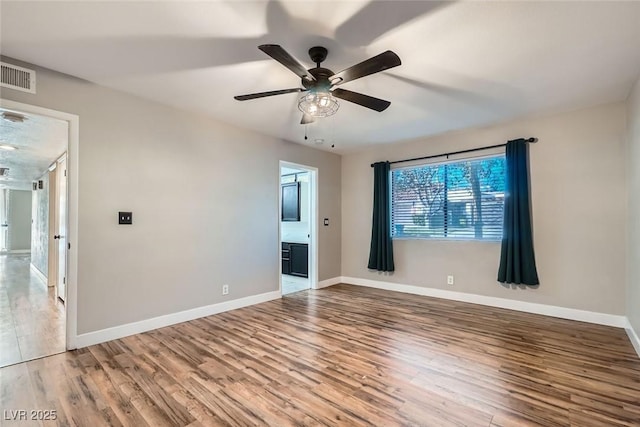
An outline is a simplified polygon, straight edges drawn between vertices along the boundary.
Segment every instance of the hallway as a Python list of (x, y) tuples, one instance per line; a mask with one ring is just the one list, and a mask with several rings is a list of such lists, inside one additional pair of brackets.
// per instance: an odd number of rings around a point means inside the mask
[(55, 289), (48, 286), (30, 270), (30, 255), (8, 255), (2, 254), (0, 258), (0, 349), (0, 367), (9, 365), (65, 351), (65, 315), (64, 306), (55, 296)]
[(292, 276), (293, 275), (282, 274), (282, 295), (286, 295), (297, 292), (310, 289), (310, 279), (308, 278)]

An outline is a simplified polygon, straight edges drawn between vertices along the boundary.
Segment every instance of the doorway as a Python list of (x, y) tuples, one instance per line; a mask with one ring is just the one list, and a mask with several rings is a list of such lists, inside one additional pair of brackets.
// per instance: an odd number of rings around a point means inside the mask
[(279, 168), (279, 217), (280, 289), (283, 296), (299, 292), (317, 287), (317, 168), (281, 161)]
[(0, 237), (0, 345), (3, 349), (0, 356), (0, 367), (63, 352), (69, 348), (67, 298), (67, 249), (68, 241), (67, 169), (66, 164), (70, 138), (77, 129), (77, 117), (29, 105), (0, 100), (0, 132), (3, 136), (0, 157), (0, 168), (5, 168), (0, 180), (0, 222), (2, 226)]

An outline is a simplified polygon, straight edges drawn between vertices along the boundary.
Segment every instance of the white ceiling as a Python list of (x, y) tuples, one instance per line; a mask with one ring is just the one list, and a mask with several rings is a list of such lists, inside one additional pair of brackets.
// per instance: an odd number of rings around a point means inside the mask
[(32, 181), (35, 181), (45, 173), (50, 165), (66, 151), (68, 135), (68, 122), (32, 114), (20, 114), (26, 118), (22, 123), (14, 123), (1, 118), (1, 113), (8, 110), (0, 108), (0, 144), (12, 145), (18, 149), (11, 151), (0, 150), (0, 167), (9, 167), (9, 175), (0, 177), (0, 188), (6, 188), (22, 190), (32, 190)]
[[(98, 2), (15, 2), (1, 1), (1, 53), (180, 108), (207, 114), (220, 120), (280, 138), (311, 145), (317, 137), (326, 140), (321, 148), (345, 151), (366, 145), (423, 137), (451, 130), (496, 123), (527, 114), (547, 114), (625, 99), (640, 73), (640, 2), (428, 2), (332, 1)], [(395, 51), (404, 62), (400, 67), (344, 84), (344, 88), (392, 101), (390, 108), (380, 114), (342, 100), (337, 115), (309, 126), (309, 140), (305, 143), (295, 93), (239, 103), (234, 95), (300, 86), (298, 77), (257, 49), (257, 44), (279, 44), (311, 68), (307, 48), (321, 44), (330, 50), (324, 65), (335, 72), (389, 49)]]

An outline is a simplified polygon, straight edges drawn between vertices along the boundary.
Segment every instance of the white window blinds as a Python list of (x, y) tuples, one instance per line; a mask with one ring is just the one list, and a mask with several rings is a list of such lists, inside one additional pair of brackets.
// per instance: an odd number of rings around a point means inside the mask
[(480, 240), (501, 240), (502, 236), (505, 183), (505, 159), (503, 155), (484, 158), (401, 168), (391, 170), (392, 212), (392, 238), (422, 238)]

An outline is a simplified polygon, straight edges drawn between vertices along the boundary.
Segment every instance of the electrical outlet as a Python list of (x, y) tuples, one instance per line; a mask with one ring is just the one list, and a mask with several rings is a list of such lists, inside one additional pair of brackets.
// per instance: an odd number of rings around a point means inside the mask
[(228, 284), (224, 284), (222, 287), (222, 294), (224, 295), (228, 295), (229, 293), (229, 286)]
[(130, 225), (132, 224), (132, 212), (119, 212), (118, 215), (119, 224)]
[(454, 285), (454, 276), (452, 275), (448, 275), (447, 278), (447, 284), (450, 285)]

